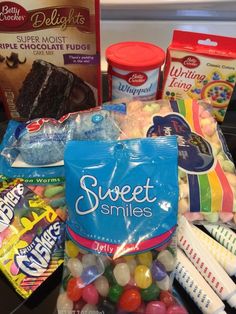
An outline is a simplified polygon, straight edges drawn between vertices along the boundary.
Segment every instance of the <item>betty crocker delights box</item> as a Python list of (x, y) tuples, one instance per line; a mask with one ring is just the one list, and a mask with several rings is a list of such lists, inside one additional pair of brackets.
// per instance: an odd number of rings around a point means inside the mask
[(44, 116), (58, 118), (67, 113), (86, 109), (94, 107), (100, 103), (100, 65), (99, 0), (37, 0), (31, 1), (19, 0), (14, 2), (8, 1), (0, 1), (0, 97), (4, 104), (8, 117), (20, 120), (37, 118)]

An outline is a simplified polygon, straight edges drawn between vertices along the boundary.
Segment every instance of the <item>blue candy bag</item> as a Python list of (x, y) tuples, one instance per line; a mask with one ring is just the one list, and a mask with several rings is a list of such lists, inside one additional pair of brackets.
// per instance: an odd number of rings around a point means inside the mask
[(152, 301), (159, 301), (160, 291), (170, 290), (172, 282), (172, 272), (175, 266), (175, 233), (177, 221), (178, 202), (177, 141), (175, 136), (154, 138), (150, 138), (119, 141), (72, 141), (68, 143), (65, 152), (66, 196), (68, 211), (68, 217), (66, 225), (67, 233), (63, 283), (57, 304), (58, 312), (62, 314), (66, 310), (98, 311), (102, 313), (138, 312), (141, 307), (145, 307), (147, 313), (153, 306)]

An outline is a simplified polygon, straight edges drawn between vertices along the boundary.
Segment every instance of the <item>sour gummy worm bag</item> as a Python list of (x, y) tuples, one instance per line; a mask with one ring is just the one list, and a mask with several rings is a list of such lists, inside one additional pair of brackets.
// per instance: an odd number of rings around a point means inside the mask
[(67, 236), (65, 247), (65, 258), (63, 282), (57, 304), (58, 313), (102, 313), (106, 314), (119, 313), (152, 313), (156, 310), (166, 313), (171, 313), (172, 307), (183, 309), (181, 313), (186, 313), (185, 309), (176, 304), (171, 293), (171, 287), (173, 278), (172, 273), (175, 267), (175, 233), (177, 221), (178, 197), (177, 152), (177, 141), (175, 136), (154, 138), (136, 139), (120, 141), (73, 141), (68, 144), (65, 153), (66, 183), (66, 198), (68, 207)]

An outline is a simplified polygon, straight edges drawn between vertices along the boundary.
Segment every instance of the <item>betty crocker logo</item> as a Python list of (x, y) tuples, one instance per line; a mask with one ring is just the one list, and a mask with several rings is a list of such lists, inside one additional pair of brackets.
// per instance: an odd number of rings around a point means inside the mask
[(126, 80), (130, 85), (136, 86), (140, 86), (144, 84), (147, 80), (148, 78), (146, 74), (141, 72), (132, 72), (127, 75)]
[(200, 65), (200, 61), (197, 57), (193, 56), (187, 56), (183, 58), (182, 63), (185, 67), (190, 68), (195, 68), (199, 66)]
[(16, 3), (10, 2), (4, 2), (0, 3), (0, 25), (7, 27), (15, 27), (19, 26), (23, 24), (27, 21), (27, 12), (23, 7)]

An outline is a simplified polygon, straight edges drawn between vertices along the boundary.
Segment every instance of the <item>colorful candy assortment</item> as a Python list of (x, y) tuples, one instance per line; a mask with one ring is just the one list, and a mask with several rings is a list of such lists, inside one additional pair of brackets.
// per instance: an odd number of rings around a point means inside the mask
[(187, 314), (187, 312), (183, 307), (179, 305), (170, 291), (172, 279), (171, 273), (175, 267), (175, 257), (173, 249), (169, 247), (162, 251), (153, 250), (136, 255), (127, 255), (115, 260), (107, 256), (99, 255), (94, 255), (81, 249), (70, 240), (66, 240), (66, 259), (64, 265), (64, 276), (61, 293), (57, 301), (57, 305), (58, 313), (74, 313), (71, 311), (81, 311), (81, 313), (90, 313), (88, 312), (111, 314), (120, 313), (140, 313), (153, 314), (157, 313), (168, 314)]
[(198, 100), (203, 99), (208, 99), (214, 108), (214, 113), (218, 121), (222, 122), (224, 118), (236, 81), (236, 73), (235, 69), (236, 61), (236, 39), (227, 37), (176, 30), (175, 29), (173, 36), (172, 42), (167, 51), (167, 59), (164, 72), (164, 78), (162, 98), (172, 100), (189, 98)]
[(235, 209), (236, 207), (236, 180), (235, 167), (220, 129), (207, 107), (202, 103), (190, 99), (186, 100), (172, 101), (163, 100), (152, 102), (130, 101), (127, 105), (127, 115), (120, 115), (121, 138), (157, 137), (165, 135), (177, 135), (179, 147), (179, 213), (185, 215), (190, 221), (199, 222), (205, 221), (212, 223), (228, 223), (235, 227), (236, 219)]
[[(76, 310), (82, 313), (103, 313), (107, 314), (124, 313), (140, 313), (153, 314), (157, 312), (162, 314), (187, 313), (183, 307), (177, 304), (171, 292), (173, 273), (176, 259), (175, 254), (176, 245), (174, 232), (177, 221), (178, 186), (177, 179), (177, 142), (175, 137), (164, 137), (156, 139), (136, 139), (121, 141), (93, 141), (69, 142), (65, 154), (66, 181), (69, 188), (65, 190), (68, 205), (67, 238), (65, 248), (65, 259), (62, 289), (57, 302), (58, 313), (72, 313)], [(172, 170), (172, 179), (168, 180), (168, 173)], [(136, 177), (140, 178), (138, 183)]]
[(3, 182), (0, 189), (0, 202), (1, 206), (0, 215), (0, 268), (21, 296), (27, 298), (63, 263), (64, 239), (64, 226), (54, 210), (49, 206), (31, 190), (26, 187), (21, 181), (17, 179), (9, 183)]

